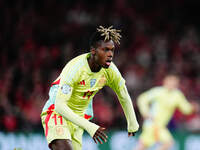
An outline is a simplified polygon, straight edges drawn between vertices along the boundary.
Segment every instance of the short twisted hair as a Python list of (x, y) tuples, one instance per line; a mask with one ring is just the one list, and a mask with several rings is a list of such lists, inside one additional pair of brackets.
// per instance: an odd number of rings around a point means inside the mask
[(91, 36), (90, 43), (90, 47), (95, 47), (96, 49), (98, 42), (102, 41), (107, 42), (105, 41), (113, 40), (113, 42), (119, 45), (120, 43), (121, 36), (120, 34), (121, 30), (113, 29), (113, 26), (107, 27), (109, 28), (105, 28), (102, 26), (98, 26), (100, 27), (96, 29), (98, 30)]

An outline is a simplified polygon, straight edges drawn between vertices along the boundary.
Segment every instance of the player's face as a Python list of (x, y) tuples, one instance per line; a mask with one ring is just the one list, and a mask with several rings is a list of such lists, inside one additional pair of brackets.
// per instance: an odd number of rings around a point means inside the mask
[(111, 39), (110, 41), (104, 42), (102, 41), (99, 45), (96, 50), (95, 59), (96, 63), (100, 65), (100, 66), (104, 68), (108, 68), (110, 65), (114, 55), (114, 50), (115, 48), (114, 43)]
[(164, 81), (164, 86), (168, 88), (170, 90), (177, 89), (179, 85), (179, 79), (175, 76), (169, 76), (165, 78)]

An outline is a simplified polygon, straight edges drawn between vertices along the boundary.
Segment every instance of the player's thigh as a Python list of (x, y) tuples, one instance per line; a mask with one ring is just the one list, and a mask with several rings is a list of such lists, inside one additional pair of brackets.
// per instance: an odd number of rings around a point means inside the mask
[(138, 143), (137, 144), (136, 148), (133, 149), (135, 150), (145, 150), (147, 148), (143, 142), (143, 141), (139, 139)]
[(172, 136), (168, 129), (166, 128), (162, 128), (160, 134), (160, 140), (163, 144), (171, 146), (169, 145), (173, 145), (173, 141), (174, 141)]
[(151, 125), (145, 126), (147, 125), (143, 126), (141, 135), (140, 136), (139, 140), (141, 144), (145, 147), (149, 147), (155, 144), (156, 140), (156, 138), (154, 132), (154, 127)]
[(72, 135), (71, 136), (73, 148), (75, 150), (82, 150), (82, 138), (84, 130), (76, 125), (72, 124), (74, 123), (68, 122), (69, 125), (71, 130), (72, 130)]
[(49, 146), (51, 150), (73, 150), (72, 144), (71, 140), (65, 139), (56, 139), (58, 140), (53, 140), (50, 144)]
[(55, 140), (62, 139), (66, 140), (67, 139), (71, 141), (71, 131), (69, 126), (68, 125), (66, 120), (61, 116), (55, 112), (53, 112), (49, 114), (45, 114), (41, 116), (42, 120), (42, 124), (44, 129), (45, 134), (48, 144), (49, 144), (53, 141)]

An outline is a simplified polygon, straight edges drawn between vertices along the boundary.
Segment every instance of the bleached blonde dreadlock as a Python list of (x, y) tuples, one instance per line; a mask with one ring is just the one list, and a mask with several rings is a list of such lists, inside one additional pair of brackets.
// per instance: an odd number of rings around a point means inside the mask
[(121, 36), (119, 32), (121, 32), (121, 30), (113, 29), (113, 26), (107, 27), (109, 28), (104, 28), (103, 26), (99, 26), (99, 28), (97, 28), (97, 31), (101, 33), (101, 37), (102, 35), (104, 37), (104, 41), (111, 40), (112, 40), (116, 43), (120, 45), (120, 42)]

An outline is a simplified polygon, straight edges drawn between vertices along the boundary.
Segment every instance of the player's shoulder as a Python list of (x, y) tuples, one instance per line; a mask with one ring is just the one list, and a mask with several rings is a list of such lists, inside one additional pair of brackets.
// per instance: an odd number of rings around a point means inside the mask
[(70, 60), (68, 63), (72, 64), (83, 63), (86, 58), (88, 54), (89, 53), (85, 53), (80, 55), (79, 55)]
[(158, 92), (164, 91), (164, 88), (161, 86), (156, 86), (154, 87), (153, 87), (149, 90), (153, 91)]
[(156, 86), (154, 87), (153, 87), (146, 91), (150, 94), (157, 95), (158, 95), (162, 93), (163, 91), (164, 93), (164, 90), (162, 86)]
[(109, 67), (110, 68), (105, 69), (106, 72), (110, 74), (114, 74), (121, 75), (120, 71), (119, 70), (115, 64), (113, 63), (115, 62), (111, 62), (111, 63)]
[(82, 54), (80, 55), (75, 57), (68, 62), (66, 64), (64, 68), (64, 69), (68, 69), (72, 70), (76, 69), (74, 70), (80, 69), (85, 65), (85, 61), (88, 54), (89, 53), (84, 53), (86, 54)]
[(76, 57), (75, 57), (68, 62), (63, 69), (62, 74), (66, 75), (67, 74), (73, 76), (74, 76), (82, 71), (83, 68), (86, 68), (84, 67), (86, 63), (85, 64), (87, 57), (86, 59), (87, 55), (88, 54), (83, 54), (81, 55), (80, 55)]
[(174, 92), (176, 95), (180, 96), (184, 95), (182, 91), (179, 89), (175, 89)]
[(162, 94), (164, 91), (164, 90), (162, 86), (156, 86), (154, 87), (153, 87), (146, 91), (146, 93), (150, 95), (154, 95), (154, 96)]

